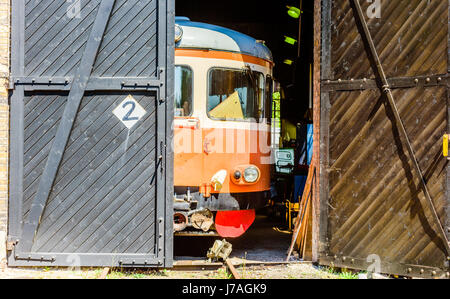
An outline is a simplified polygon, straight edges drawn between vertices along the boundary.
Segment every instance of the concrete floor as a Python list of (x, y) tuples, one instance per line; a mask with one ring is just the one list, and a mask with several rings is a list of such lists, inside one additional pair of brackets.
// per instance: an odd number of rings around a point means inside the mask
[[(241, 258), (249, 260), (269, 262), (281, 262), (286, 260), (286, 253), (290, 245), (292, 235), (278, 231), (273, 228), (282, 226), (282, 224), (273, 219), (263, 215), (257, 215), (255, 221), (246, 233), (238, 238), (228, 240), (233, 246), (231, 257)], [(208, 250), (213, 244), (217, 237), (182, 237), (176, 236), (174, 244), (174, 250), (175, 260), (193, 259), (206, 258), (206, 254)]]

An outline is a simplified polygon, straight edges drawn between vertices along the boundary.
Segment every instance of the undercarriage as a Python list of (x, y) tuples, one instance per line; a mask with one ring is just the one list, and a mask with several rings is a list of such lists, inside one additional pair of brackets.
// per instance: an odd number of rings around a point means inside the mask
[(224, 236), (238, 236), (245, 232), (254, 220), (254, 210), (265, 206), (268, 201), (269, 196), (269, 192), (235, 193), (220, 193), (212, 194), (208, 197), (204, 197), (202, 193), (199, 192), (199, 188), (191, 187), (175, 187), (174, 202), (173, 201), (174, 215), (174, 232), (178, 234), (189, 235), (200, 235), (213, 236), (217, 235)]

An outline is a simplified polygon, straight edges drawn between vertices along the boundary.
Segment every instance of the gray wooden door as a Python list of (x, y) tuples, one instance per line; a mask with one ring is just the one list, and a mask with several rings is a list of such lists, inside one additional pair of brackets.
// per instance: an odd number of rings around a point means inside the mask
[(174, 0), (18, 0), (12, 3), (11, 113), (9, 227), (8, 238), (13, 245), (8, 261), (10, 266), (52, 265), (57, 266), (147, 266), (166, 267), (172, 265), (172, 209), (170, 202), (173, 185), (171, 139), (172, 103), (174, 47)]

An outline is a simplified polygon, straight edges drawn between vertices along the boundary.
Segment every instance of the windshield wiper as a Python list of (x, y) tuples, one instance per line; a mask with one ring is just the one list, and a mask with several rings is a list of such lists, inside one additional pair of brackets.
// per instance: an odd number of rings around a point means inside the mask
[(257, 86), (256, 79), (254, 75), (254, 73), (250, 66), (251, 65), (246, 65), (244, 68), (245, 72), (249, 77), (253, 86), (253, 87), (256, 91)]

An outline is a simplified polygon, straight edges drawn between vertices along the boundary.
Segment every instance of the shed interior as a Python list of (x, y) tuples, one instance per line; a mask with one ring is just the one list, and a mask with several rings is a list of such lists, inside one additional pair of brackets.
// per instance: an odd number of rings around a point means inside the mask
[[(292, 0), (272, 1), (244, 0), (215, 1), (205, 0), (176, 0), (176, 16), (188, 17), (191, 21), (208, 23), (229, 28), (248, 35), (258, 40), (263, 40), (273, 54), (275, 65), (273, 75), (274, 79), (279, 82), (280, 100), (280, 112), (281, 134), (280, 147), (293, 148), (296, 156), (302, 155), (298, 150), (307, 143), (308, 136), (299, 132), (309, 124), (312, 129), (312, 108), (313, 102), (312, 93), (313, 47), (313, 35), (314, 5), (313, 1)], [(286, 201), (298, 202), (298, 196), (295, 182), (300, 177), (306, 179), (308, 169), (307, 162), (302, 164), (297, 156), (291, 174), (277, 174), (274, 169), (272, 177), (272, 186), (276, 189), (278, 196), (269, 208), (257, 212), (257, 218), (251, 228), (241, 237), (229, 240), (233, 245), (233, 255), (241, 258), (245, 256), (249, 259), (260, 260), (280, 261), (286, 259), (286, 251), (289, 247), (292, 236), (289, 232), (289, 225), (286, 216)], [(191, 237), (175, 236), (174, 251), (175, 259), (181, 259), (185, 257), (205, 257), (207, 249), (214, 243), (211, 237)], [(301, 8), (300, 18), (291, 17), (288, 13), (289, 7)], [(285, 41), (286, 36), (296, 40), (293, 45)], [(296, 133), (286, 134), (287, 131)], [(291, 222), (291, 231), (293, 227)]]

